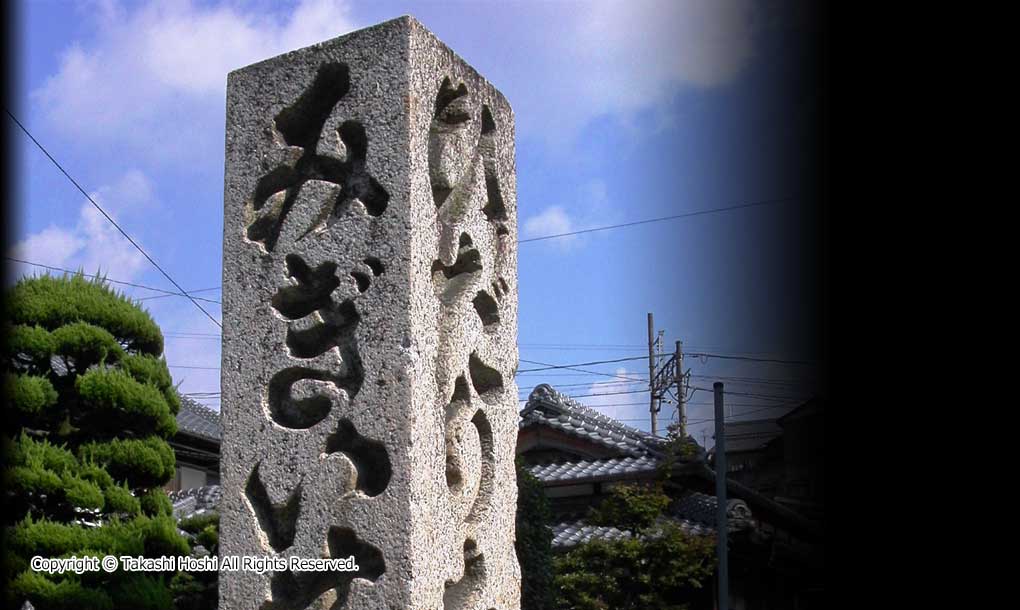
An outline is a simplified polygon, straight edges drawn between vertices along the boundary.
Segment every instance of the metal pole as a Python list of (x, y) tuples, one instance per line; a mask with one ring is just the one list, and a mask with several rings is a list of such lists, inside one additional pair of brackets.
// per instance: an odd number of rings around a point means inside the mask
[(680, 429), (680, 438), (685, 439), (687, 435), (687, 424), (685, 398), (685, 394), (683, 384), (683, 368), (682, 341), (676, 340), (675, 367), (675, 381), (677, 389), (677, 394)]
[(654, 385), (655, 369), (654, 340), (655, 342), (654, 331), (653, 315), (650, 311), (647, 315), (648, 333), (649, 370), (650, 400), (651, 434), (657, 436), (656, 406), (655, 389)]
[(729, 610), (728, 579), (728, 561), (727, 554), (728, 532), (726, 484), (726, 471), (727, 467), (725, 449), (724, 420), (723, 383), (715, 382), (713, 386), (714, 390), (715, 434), (715, 459), (717, 510), (716, 522), (718, 571), (718, 610)]

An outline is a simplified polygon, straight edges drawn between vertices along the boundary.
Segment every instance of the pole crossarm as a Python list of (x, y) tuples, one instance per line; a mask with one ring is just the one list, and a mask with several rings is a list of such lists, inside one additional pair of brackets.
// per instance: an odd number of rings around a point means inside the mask
[(659, 399), (663, 398), (669, 388), (674, 386), (676, 377), (677, 358), (673, 354), (659, 369), (653, 377), (651, 391), (654, 398)]

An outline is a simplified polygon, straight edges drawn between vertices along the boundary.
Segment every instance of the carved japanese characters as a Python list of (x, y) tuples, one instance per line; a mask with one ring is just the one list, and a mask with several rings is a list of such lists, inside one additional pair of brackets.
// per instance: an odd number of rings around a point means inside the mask
[(366, 609), (483, 610), (519, 608), (519, 571), (512, 543), (516, 492), (513, 463), (516, 428), (516, 208), (511, 110), (501, 95), (413, 19), (402, 18), (237, 70), (228, 79), (224, 244), (224, 307), (221, 553), (236, 555), (355, 559), (355, 570), (312, 573), (293, 570), (221, 573), (221, 608), (232, 610)]

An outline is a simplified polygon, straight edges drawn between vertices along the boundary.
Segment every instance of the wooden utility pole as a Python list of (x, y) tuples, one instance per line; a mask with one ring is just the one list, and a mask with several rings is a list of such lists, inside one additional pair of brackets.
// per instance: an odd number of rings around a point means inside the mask
[(717, 605), (719, 610), (729, 610), (728, 575), (728, 533), (726, 479), (727, 462), (725, 453), (723, 383), (715, 382), (713, 386), (714, 392), (715, 436), (714, 454), (715, 458), (716, 489), (717, 503), (716, 530), (717, 538), (718, 582)]
[(650, 311), (647, 315), (648, 335), (649, 373), (650, 403), (651, 433), (653, 436), (657, 436), (656, 405), (656, 398), (654, 385), (655, 371), (655, 355), (654, 350), (655, 336), (653, 315)]
[(682, 341), (677, 339), (676, 343), (675, 362), (675, 381), (677, 392), (677, 407), (679, 416), (680, 432), (680, 438), (685, 439), (687, 435), (687, 425), (685, 399), (683, 364)]

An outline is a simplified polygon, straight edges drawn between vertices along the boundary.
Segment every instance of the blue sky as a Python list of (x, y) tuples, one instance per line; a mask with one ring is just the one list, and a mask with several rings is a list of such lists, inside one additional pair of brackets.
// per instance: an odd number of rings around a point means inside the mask
[[(85, 2), (37, 0), (21, 6), (14, 113), (99, 203), (186, 289), (214, 302), (220, 298), (225, 77), (230, 70), (400, 15), (412, 14), (496, 85), (512, 103), (516, 114), (519, 226), (522, 239), (782, 197), (796, 198), (782, 203), (519, 245), (521, 359), (560, 364), (641, 356), (646, 339), (646, 312), (653, 311), (669, 352), (680, 337), (689, 351), (792, 360), (813, 360), (803, 329), (811, 314), (796, 271), (812, 253), (804, 247), (803, 199), (797, 199), (809, 161), (800, 146), (813, 94), (801, 81), (804, 24), (790, 4), (731, 1), (643, 2), (363, 2), (312, 0), (293, 2)], [(24, 135), (15, 131), (16, 177), (14, 241), (7, 255), (45, 265), (104, 273), (114, 279), (172, 290), (172, 286), (112, 228)], [(167, 336), (166, 356), (183, 393), (219, 391), (219, 330), (186, 299), (124, 286), (149, 309)], [(812, 366), (691, 357), (693, 384), (706, 388), (719, 376), (735, 394), (727, 399), (734, 417), (763, 417), (785, 412), (774, 405), (807, 395)], [(538, 383), (548, 382), (615, 417), (647, 430), (647, 395), (638, 383), (562, 370), (518, 376), (522, 398)], [(711, 416), (710, 392), (696, 392), (688, 416), (699, 442)], [(646, 380), (646, 359), (580, 368)], [(16, 275), (41, 269), (15, 264)], [(218, 304), (200, 301), (218, 319)], [(214, 395), (201, 401), (218, 409)]]

